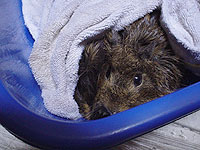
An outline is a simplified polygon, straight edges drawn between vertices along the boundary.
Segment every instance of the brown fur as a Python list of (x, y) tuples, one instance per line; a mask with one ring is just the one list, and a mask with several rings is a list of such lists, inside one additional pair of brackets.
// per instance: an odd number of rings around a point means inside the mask
[(157, 15), (152, 14), (140, 19), (129, 26), (128, 26), (122, 31), (117, 32), (110, 30), (100, 39), (91, 41), (86, 47), (80, 62), (79, 77), (79, 81), (75, 93), (75, 98), (80, 107), (81, 112), (86, 119), (95, 119), (107, 116), (111, 114), (117, 113), (144, 103), (164, 95), (172, 92), (180, 87), (180, 81), (182, 76), (179, 67), (181, 63), (179, 59), (173, 52), (168, 44), (165, 34), (159, 24)]

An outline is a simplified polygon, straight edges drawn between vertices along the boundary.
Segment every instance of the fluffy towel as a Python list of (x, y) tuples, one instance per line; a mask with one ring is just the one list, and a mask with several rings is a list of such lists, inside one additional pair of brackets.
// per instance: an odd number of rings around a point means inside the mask
[(184, 59), (193, 64), (200, 64), (200, 28), (199, 24), (200, 16), (200, 8), (197, 0), (131, 0), (48, 0), (22, 0), (23, 4), (23, 11), (26, 24), (35, 39), (34, 47), (29, 60), (34, 76), (41, 88), (45, 106), (50, 112), (56, 115), (72, 119), (76, 119), (80, 117), (78, 106), (73, 97), (78, 78), (78, 64), (82, 54), (84, 47), (81, 42), (100, 33), (108, 28), (112, 28), (115, 30), (119, 30), (145, 15), (146, 14), (151, 12), (158, 7), (160, 7), (162, 12), (162, 24), (167, 32), (173, 47), (177, 49), (179, 53), (183, 53)]

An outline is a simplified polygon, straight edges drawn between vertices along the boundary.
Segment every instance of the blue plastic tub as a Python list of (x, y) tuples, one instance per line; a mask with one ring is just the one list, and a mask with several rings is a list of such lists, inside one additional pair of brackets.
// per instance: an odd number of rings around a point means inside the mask
[(91, 121), (72, 121), (60, 118), (50, 114), (45, 109), (40, 96), (41, 92), (36, 82), (33, 77), (27, 62), (28, 57), (30, 54), (34, 41), (25, 26), (22, 13), (22, 5), (20, 0), (1, 0), (0, 3), (0, 81), (0, 123), (10, 132), (22, 140), (34, 146), (46, 149), (55, 149), (86, 150), (103, 149), (108, 148), (143, 134), (170, 122), (200, 108), (200, 83), (198, 83), (158, 99), (131, 109), (102, 119)]

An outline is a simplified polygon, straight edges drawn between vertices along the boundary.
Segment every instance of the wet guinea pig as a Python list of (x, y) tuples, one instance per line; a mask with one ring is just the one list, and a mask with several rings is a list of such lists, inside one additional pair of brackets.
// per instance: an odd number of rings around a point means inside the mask
[(179, 57), (175, 55), (170, 47), (165, 34), (159, 24), (158, 15), (154, 13), (147, 15), (126, 27), (121, 31), (117, 32), (112, 30), (108, 31), (99, 39), (93, 40), (87, 44), (80, 63), (79, 74), (79, 79), (74, 96), (80, 108), (81, 115), (87, 119), (97, 119), (126, 110), (172, 92), (180, 87), (180, 81), (182, 77), (181, 71), (179, 67), (181, 64)]

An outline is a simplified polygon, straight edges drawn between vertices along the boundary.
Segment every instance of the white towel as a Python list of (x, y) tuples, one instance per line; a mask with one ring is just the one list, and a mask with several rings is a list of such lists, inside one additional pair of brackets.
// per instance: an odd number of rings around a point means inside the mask
[(188, 65), (189, 69), (195, 73), (195, 74), (200, 75), (200, 4), (199, 6), (200, 0), (164, 0), (162, 6), (162, 19), (161, 23), (165, 24), (163, 25), (164, 29), (166, 29), (166, 33), (168, 33), (169, 40), (173, 49), (183, 58)]
[(200, 59), (199, 55), (200, 51), (200, 35), (199, 28), (200, 12), (197, 0), (132, 0), (49, 0), (43, 1), (37, 0), (22, 0), (23, 4), (23, 11), (26, 24), (35, 39), (34, 47), (29, 60), (32, 71), (42, 91), (42, 96), (44, 100), (45, 107), (52, 113), (59, 116), (74, 119), (81, 117), (78, 106), (73, 97), (78, 78), (78, 64), (84, 48), (80, 43), (86, 39), (94, 36), (109, 28), (119, 30), (145, 15), (146, 14), (151, 12), (158, 7), (161, 7), (163, 25), (169, 32), (169, 37), (171, 38), (175, 37), (180, 44), (181, 42), (184, 48), (177, 50), (181, 52), (186, 51), (190, 51), (192, 55), (184, 55), (185, 59), (192, 57), (194, 60), (195, 64), (200, 64)]

